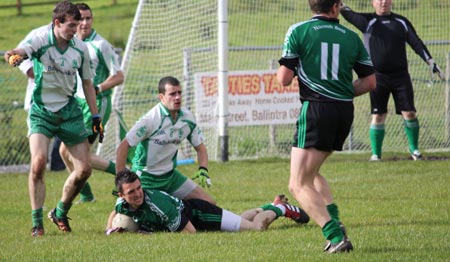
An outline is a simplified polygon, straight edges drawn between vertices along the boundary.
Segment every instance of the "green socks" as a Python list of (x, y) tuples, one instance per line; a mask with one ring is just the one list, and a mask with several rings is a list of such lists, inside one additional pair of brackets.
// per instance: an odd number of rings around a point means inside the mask
[(332, 203), (332, 204), (327, 205), (327, 210), (329, 214), (332, 219), (338, 222), (340, 221), (339, 218), (339, 213), (338, 208), (336, 204)]
[(33, 209), (31, 214), (32, 216), (32, 223), (33, 227), (38, 226), (43, 226), (43, 209), (41, 206), (41, 208), (34, 210)]
[(108, 167), (104, 171), (111, 174), (115, 176), (116, 174), (116, 166), (114, 162), (110, 161), (109, 160), (109, 164)]
[(338, 243), (343, 240), (344, 236), (342, 231), (337, 221), (333, 219), (332, 219), (326, 223), (322, 229), (322, 232), (326, 239), (330, 241), (333, 245), (334, 244)]
[(372, 124), (370, 126), (369, 134), (372, 147), (372, 155), (377, 155), (381, 159), (382, 145), (385, 134), (385, 125), (383, 124), (378, 125)]
[(409, 149), (412, 154), (415, 150), (418, 150), (419, 129), (419, 124), (418, 119), (413, 119), (415, 120), (404, 120), (404, 128), (407, 138), (409, 145)]
[(63, 203), (64, 202), (59, 201), (57, 205), (56, 212), (56, 217), (61, 218), (66, 217), (72, 205), (71, 203), (67, 204)]
[(83, 202), (88, 202), (93, 200), (94, 198), (90, 185), (87, 181), (81, 190), (80, 193), (80, 200)]

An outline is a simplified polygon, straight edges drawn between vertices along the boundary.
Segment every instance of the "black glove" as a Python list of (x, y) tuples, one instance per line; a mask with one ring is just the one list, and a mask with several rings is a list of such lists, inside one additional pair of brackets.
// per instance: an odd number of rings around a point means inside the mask
[(104, 136), (104, 132), (102, 124), (102, 120), (100, 116), (97, 114), (92, 116), (92, 127), (93, 135), (89, 136), (88, 139), (89, 143), (91, 143), (92, 144), (95, 140), (97, 135), (99, 135), (99, 143), (102, 143), (103, 141)]
[(429, 59), (428, 62), (430, 70), (431, 80), (432, 78), (433, 80), (435, 72), (438, 75), (441, 80), (445, 80), (445, 75), (440, 68), (435, 62), (434, 59)]

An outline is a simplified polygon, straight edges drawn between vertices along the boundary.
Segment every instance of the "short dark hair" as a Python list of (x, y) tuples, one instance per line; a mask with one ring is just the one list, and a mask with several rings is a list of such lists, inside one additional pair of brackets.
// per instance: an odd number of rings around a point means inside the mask
[(52, 14), (52, 21), (58, 20), (62, 23), (64, 23), (67, 16), (73, 16), (74, 19), (78, 21), (81, 20), (81, 15), (78, 8), (77, 8), (75, 4), (74, 4), (69, 1), (65, 0), (60, 2), (56, 4)]
[(340, 0), (309, 0), (310, 10), (317, 14), (322, 13), (328, 13), (330, 12), (333, 5), (338, 4), (342, 1)]
[(92, 16), (92, 10), (89, 6), (88, 4), (84, 3), (77, 3), (76, 5), (79, 10), (81, 10), (86, 11), (86, 10), (90, 11), (90, 12)]
[(180, 85), (180, 81), (174, 77), (172, 76), (167, 76), (159, 80), (158, 88), (159, 94), (165, 94), (165, 85), (168, 84), (172, 85), (173, 86), (178, 86)]
[(132, 171), (126, 168), (116, 174), (115, 181), (115, 185), (118, 192), (123, 193), (123, 184), (133, 183), (134, 182), (139, 179), (138, 175)]

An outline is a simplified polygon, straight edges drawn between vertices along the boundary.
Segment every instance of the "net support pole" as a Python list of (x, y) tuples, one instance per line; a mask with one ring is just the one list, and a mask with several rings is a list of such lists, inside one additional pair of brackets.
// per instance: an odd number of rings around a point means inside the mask
[(229, 153), (228, 150), (228, 83), (228, 16), (227, 12), (228, 2), (227, 0), (218, 0), (218, 102), (219, 106), (218, 127), (218, 134), (220, 153), (220, 161), (227, 162)]

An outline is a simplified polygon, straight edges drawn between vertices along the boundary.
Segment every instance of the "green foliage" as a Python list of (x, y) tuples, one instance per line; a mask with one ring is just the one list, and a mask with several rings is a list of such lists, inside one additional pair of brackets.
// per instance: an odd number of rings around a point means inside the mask
[[(45, 217), (45, 237), (32, 239), (30, 235), (31, 221), (26, 174), (12, 174), (2, 175), (2, 185), (5, 190), (0, 191), (1, 206), (0, 235), (1, 240), (0, 257), (2, 261), (123, 261), (127, 260), (146, 261), (361, 261), (447, 261), (449, 242), (448, 220), (450, 216), (450, 189), (448, 185), (448, 160), (414, 162), (406, 159), (406, 155), (386, 155), (383, 162), (375, 163), (367, 161), (369, 155), (333, 154), (320, 171), (327, 179), (331, 187), (343, 221), (356, 249), (350, 254), (327, 255), (322, 253), (323, 237), (320, 229), (313, 221), (305, 226), (300, 226), (285, 218), (279, 218), (266, 232), (214, 233), (199, 233), (195, 235), (172, 233), (156, 233), (149, 235), (128, 234), (104, 235), (106, 220), (116, 201), (110, 192), (113, 187), (113, 176), (96, 171), (89, 180), (98, 202), (73, 206), (69, 214), (73, 233), (64, 235)], [(212, 162), (209, 167), (213, 185), (208, 191), (222, 207), (237, 213), (270, 202), (276, 194), (283, 193), (288, 194), (291, 203), (296, 204), (295, 200), (287, 193), (289, 174), (289, 160), (271, 158), (267, 159), (218, 163)], [(60, 198), (62, 186), (68, 174), (64, 171), (46, 173), (47, 194), (44, 214), (54, 207)], [(180, 166), (180, 171), (189, 176), (197, 170), (197, 165)], [(437, 154), (436, 158), (446, 156)]]
[[(94, 17), (94, 28), (114, 46), (118, 48), (125, 48), (135, 11), (137, 6), (138, 0), (108, 0), (100, 1), (88, 0), (78, 2), (85, 2), (92, 8)], [(22, 15), (17, 15), (17, 8), (0, 8), (0, 24), (2, 29), (2, 33), (0, 37), (0, 51), (8, 50), (14, 47), (25, 37), (28, 32), (37, 27), (51, 22), (51, 16), (54, 4), (24, 6), (22, 9)], [(2, 0), (0, 6), (17, 4), (17, 0)], [(21, 3), (26, 4), (40, 2), (50, 2), (43, 0), (22, 0)]]

